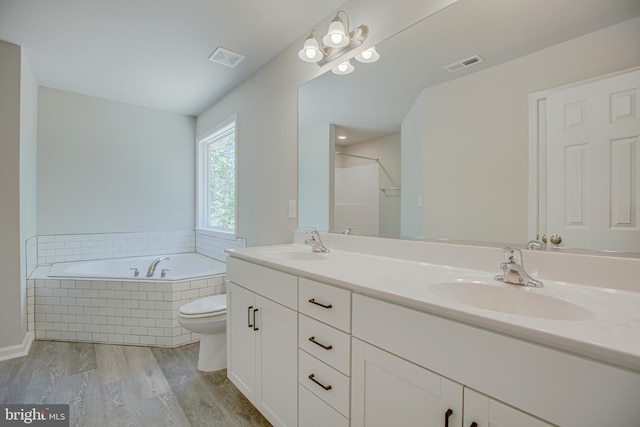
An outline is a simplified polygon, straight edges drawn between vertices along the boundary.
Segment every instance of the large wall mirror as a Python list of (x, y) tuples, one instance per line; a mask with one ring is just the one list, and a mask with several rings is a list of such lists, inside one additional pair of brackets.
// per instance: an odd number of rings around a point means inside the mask
[[(640, 2), (623, 0), (560, 0), (544, 6), (537, 0), (460, 0), (377, 45), (380, 61), (370, 64), (355, 63), (356, 70), (348, 76), (327, 72), (299, 88), (299, 227), (339, 232), (350, 228), (355, 233), (393, 237), (439, 239), (521, 245), (541, 234), (554, 234), (539, 217), (556, 210), (545, 200), (539, 201), (537, 191), (545, 192), (545, 178), (538, 179), (538, 156), (546, 156), (546, 151), (530, 150), (530, 139), (537, 138), (535, 124), (546, 119), (534, 97), (544, 98), (558, 88), (640, 67)], [(628, 197), (628, 230), (638, 230), (640, 211), (640, 150), (637, 133), (632, 130), (622, 150), (616, 151), (618, 161), (626, 164), (627, 181), (621, 182)], [(631, 245), (620, 247), (607, 243), (574, 243), (569, 237), (556, 246), (571, 248), (640, 252), (640, 234), (634, 234)], [(629, 122), (639, 122), (640, 94), (631, 88), (620, 107), (631, 116)], [(476, 56), (481, 59), (450, 73), (445, 66)], [(595, 172), (585, 162), (581, 172), (585, 180), (596, 181)], [(609, 206), (609, 200), (590, 200), (592, 204)], [(569, 196), (583, 202), (590, 195)]]

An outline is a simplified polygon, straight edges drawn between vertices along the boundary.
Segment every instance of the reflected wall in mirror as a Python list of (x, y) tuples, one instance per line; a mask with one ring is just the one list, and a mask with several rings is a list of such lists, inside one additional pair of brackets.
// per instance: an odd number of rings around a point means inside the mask
[[(537, 0), (506, 2), (502, 0), (461, 0), (377, 45), (382, 59), (373, 64), (361, 64), (354, 73), (342, 77), (328, 72), (299, 87), (299, 226), (339, 232), (348, 227), (364, 234), (377, 234), (350, 224), (343, 212), (336, 215), (336, 167), (378, 165), (378, 235), (394, 237), (440, 239), (522, 245), (541, 230), (529, 231), (529, 219), (537, 216), (537, 204), (530, 201), (530, 165), (539, 153), (529, 154), (529, 95), (535, 93), (640, 66), (640, 2), (567, 0), (554, 2), (553, 7), (542, 7)], [(478, 54), (484, 61), (451, 74), (445, 66)], [(639, 148), (634, 148), (633, 173), (640, 177), (638, 158)], [(335, 155), (336, 151), (380, 160), (376, 161)], [(399, 146), (399, 156), (383, 143), (386, 139)], [(381, 189), (399, 187), (389, 198)], [(310, 141), (307, 135), (325, 135)], [(367, 216), (362, 207), (356, 216)], [(335, 140), (338, 134), (346, 136), (346, 140)], [(635, 217), (640, 213), (635, 199)], [(560, 246), (573, 247), (566, 240)]]

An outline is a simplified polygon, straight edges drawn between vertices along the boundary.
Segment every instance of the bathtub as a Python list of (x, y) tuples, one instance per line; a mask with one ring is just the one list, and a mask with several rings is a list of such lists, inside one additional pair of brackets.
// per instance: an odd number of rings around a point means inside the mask
[[(226, 264), (195, 253), (174, 254), (77, 262), (57, 263), (51, 266), (48, 272), (42, 271), (28, 281), (27, 287), (32, 286), (34, 297), (33, 314), (36, 339), (173, 347), (197, 341), (199, 336), (184, 329), (177, 320), (177, 310), (183, 305), (196, 299), (212, 295), (225, 293)], [(151, 262), (161, 256), (166, 256), (170, 259), (159, 262), (152, 277), (147, 278), (146, 274)], [(168, 269), (164, 278), (160, 276), (163, 269)], [(139, 270), (139, 275), (134, 277), (135, 269)]]
[[(51, 267), (48, 274), (49, 277), (132, 280), (139, 281), (147, 280), (160, 281), (178, 281), (226, 274), (226, 264), (211, 258), (195, 253), (182, 253), (165, 255), (110, 259), (86, 261), (55, 263)], [(152, 277), (147, 277), (147, 272), (152, 262), (156, 259), (165, 256), (169, 258), (158, 262)], [(163, 269), (166, 274), (162, 277)]]

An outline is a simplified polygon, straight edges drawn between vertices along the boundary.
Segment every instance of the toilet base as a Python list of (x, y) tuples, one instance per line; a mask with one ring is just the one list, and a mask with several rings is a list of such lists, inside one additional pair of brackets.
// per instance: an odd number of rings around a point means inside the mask
[(199, 355), (197, 369), (204, 372), (208, 372), (226, 369), (227, 365), (227, 353), (226, 332), (215, 334), (200, 334)]

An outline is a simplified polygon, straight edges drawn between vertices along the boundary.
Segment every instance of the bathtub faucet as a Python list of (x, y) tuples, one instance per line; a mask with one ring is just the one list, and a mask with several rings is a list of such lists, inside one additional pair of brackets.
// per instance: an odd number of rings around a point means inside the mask
[(152, 277), (157, 266), (161, 261), (171, 259), (168, 257), (164, 256), (156, 259), (151, 263), (148, 269), (146, 277)]

